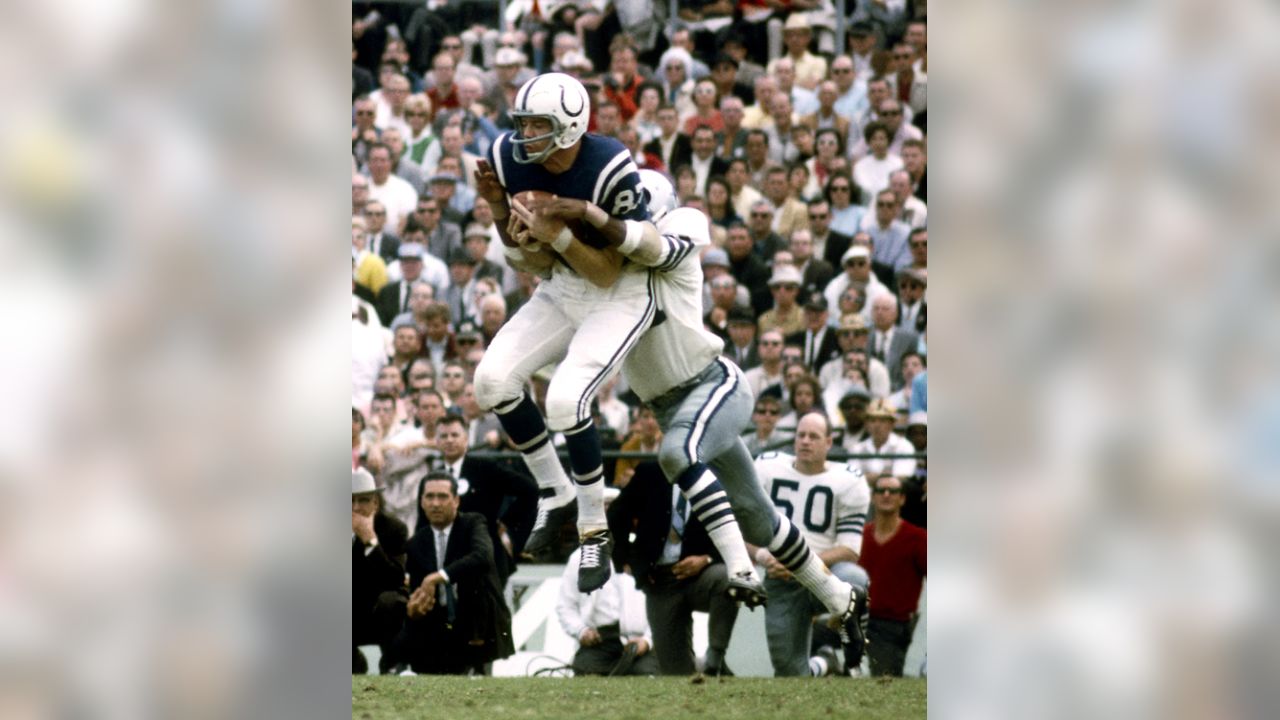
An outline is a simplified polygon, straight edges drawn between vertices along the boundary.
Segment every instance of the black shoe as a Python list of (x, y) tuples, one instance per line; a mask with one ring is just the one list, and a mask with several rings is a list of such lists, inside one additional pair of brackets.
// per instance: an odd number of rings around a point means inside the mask
[(576, 497), (563, 505), (553, 508), (548, 504), (553, 501), (553, 496), (539, 498), (536, 520), (522, 551), (530, 555), (535, 555), (554, 546), (560, 536), (560, 532), (563, 527), (576, 521), (577, 513)]
[(743, 572), (729, 577), (727, 593), (731, 599), (744, 605), (749, 609), (767, 605), (767, 593), (762, 582), (752, 568)]
[(735, 675), (726, 663), (722, 662), (715, 664), (709, 664), (704, 668), (703, 675), (710, 677), (734, 677)]
[(590, 593), (604, 586), (611, 575), (611, 536), (607, 530), (593, 532), (581, 541), (581, 558), (578, 581), (578, 588), (581, 593)]
[(865, 627), (868, 611), (866, 594), (855, 587), (851, 591), (849, 608), (841, 615), (839, 631), (844, 650), (845, 668), (852, 672), (857, 670), (861, 665), (866, 644)]

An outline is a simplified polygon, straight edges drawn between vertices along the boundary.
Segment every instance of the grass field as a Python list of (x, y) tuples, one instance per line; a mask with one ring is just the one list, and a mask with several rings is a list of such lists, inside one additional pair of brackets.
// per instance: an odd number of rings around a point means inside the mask
[(353, 676), (352, 681), (352, 716), (359, 720), (436, 717), (454, 720), (487, 720), (515, 718), (607, 720), (662, 720), (687, 717), (822, 719), (844, 718), (901, 720), (926, 717), (927, 680), (919, 679), (822, 678), (816, 679), (732, 678), (493, 678)]

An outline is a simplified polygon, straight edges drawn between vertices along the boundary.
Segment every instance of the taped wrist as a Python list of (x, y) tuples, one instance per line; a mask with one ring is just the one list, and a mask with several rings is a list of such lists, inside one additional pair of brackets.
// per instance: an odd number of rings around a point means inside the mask
[(624, 222), (626, 229), (625, 239), (618, 249), (621, 254), (628, 255), (635, 251), (639, 244), (643, 236), (643, 225), (640, 221), (626, 220)]
[(574, 236), (567, 226), (561, 230), (561, 231), (555, 240), (552, 241), (551, 246), (557, 253), (564, 253), (571, 243)]

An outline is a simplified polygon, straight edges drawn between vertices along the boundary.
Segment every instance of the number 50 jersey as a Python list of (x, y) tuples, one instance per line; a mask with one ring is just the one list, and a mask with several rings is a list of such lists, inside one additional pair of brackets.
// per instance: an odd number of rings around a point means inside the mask
[(803, 474), (794, 468), (795, 455), (778, 452), (766, 452), (755, 461), (755, 468), (764, 490), (776, 507), (803, 533), (813, 552), (820, 553), (838, 545), (844, 545), (857, 553), (861, 552), (863, 531), (870, 502), (870, 492), (864, 475), (853, 463), (843, 464), (827, 462), (821, 473), (811, 475)]

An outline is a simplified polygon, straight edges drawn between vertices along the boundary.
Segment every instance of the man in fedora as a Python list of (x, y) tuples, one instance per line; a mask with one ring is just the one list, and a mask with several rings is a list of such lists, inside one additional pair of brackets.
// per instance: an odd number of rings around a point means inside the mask
[[(866, 412), (866, 423), (869, 433), (868, 438), (854, 445), (850, 452), (883, 455), (913, 455), (916, 451), (914, 446), (902, 436), (894, 432), (897, 416), (892, 407), (884, 398), (878, 398), (869, 405)], [(912, 457), (904, 458), (871, 458), (859, 460), (861, 467), (869, 482), (874, 483), (877, 478), (889, 476), (905, 479), (913, 475), (916, 468), (916, 462)]]
[(385, 512), (380, 489), (371, 473), (362, 467), (352, 471), (352, 508), (353, 674), (367, 673), (367, 660), (359, 649), (360, 645), (379, 645), (382, 652), (380, 666), (383, 673), (394, 664), (390, 646), (399, 631), (404, 618), (407, 595), (404, 584), (405, 545), (408, 535), (405, 524)]

